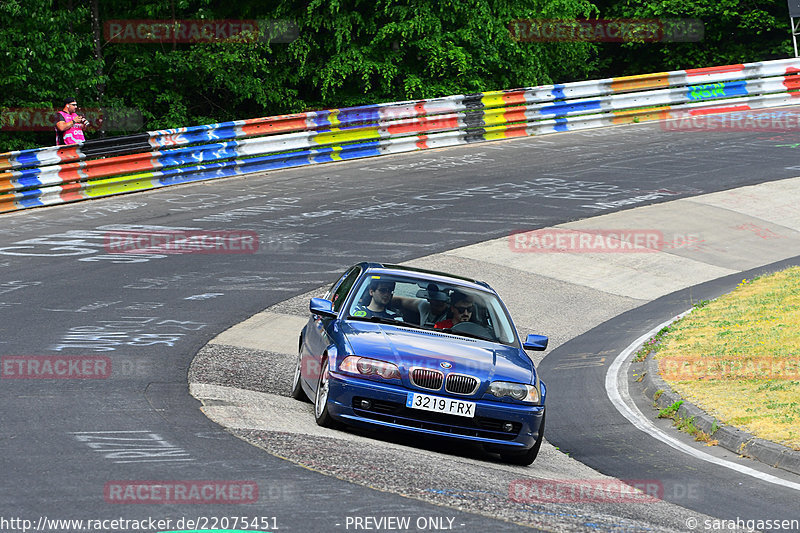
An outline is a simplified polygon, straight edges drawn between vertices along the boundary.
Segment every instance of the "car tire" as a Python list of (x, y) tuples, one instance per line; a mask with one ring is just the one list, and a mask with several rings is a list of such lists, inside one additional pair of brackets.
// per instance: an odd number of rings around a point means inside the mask
[(316, 422), (319, 426), (331, 428), (339, 427), (340, 424), (332, 417), (328, 409), (329, 381), (329, 366), (328, 359), (325, 359), (321, 367), (314, 400), (314, 413)]
[(524, 452), (501, 452), (500, 456), (503, 461), (512, 464), (524, 466), (528, 466), (534, 462), (539, 452), (543, 439), (545, 424), (546, 411), (542, 417), (537, 440), (531, 448)]
[(302, 362), (301, 355), (302, 354), (298, 353), (297, 361), (292, 383), (292, 387), (290, 395), (293, 398), (300, 401), (309, 402), (309, 400), (306, 394), (303, 389), (301, 381), (301, 372)]

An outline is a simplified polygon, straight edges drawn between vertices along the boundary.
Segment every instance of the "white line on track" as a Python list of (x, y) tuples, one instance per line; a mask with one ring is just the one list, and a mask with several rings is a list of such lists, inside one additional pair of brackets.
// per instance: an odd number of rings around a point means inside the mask
[(669, 320), (657, 326), (637, 339), (616, 357), (608, 370), (605, 381), (606, 392), (611, 402), (620, 413), (637, 428), (677, 450), (696, 458), (771, 483), (795, 490), (800, 491), (800, 483), (789, 481), (767, 473), (714, 456), (685, 444), (670, 436), (655, 426), (636, 406), (629, 393), (626, 369), (629, 367), (631, 357), (635, 350), (657, 332), (674, 321), (690, 312), (686, 311), (674, 319)]

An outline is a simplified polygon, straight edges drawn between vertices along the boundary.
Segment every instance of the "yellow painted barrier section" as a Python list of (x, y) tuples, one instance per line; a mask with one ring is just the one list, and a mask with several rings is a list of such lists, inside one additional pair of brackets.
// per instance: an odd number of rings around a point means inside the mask
[(139, 191), (155, 188), (161, 186), (152, 180), (157, 176), (150, 172), (126, 176), (104, 179), (87, 182), (85, 192), (88, 197), (98, 197), (128, 192)]
[(528, 134), (526, 129), (529, 125), (523, 124), (511, 126), (493, 126), (486, 128), (483, 138), (487, 141), (500, 140), (516, 137), (527, 136)]
[(340, 120), (338, 119), (339, 109), (335, 109), (331, 110), (327, 118), (331, 125), (333, 126), (337, 126), (341, 124)]
[(482, 104), (487, 108), (501, 107), (507, 104), (503, 97), (504, 93), (494, 91), (485, 93), (481, 100)]
[(379, 139), (380, 137), (377, 126), (368, 128), (361, 128), (350, 130), (342, 130), (338, 129), (328, 132), (319, 133), (311, 139), (314, 144), (320, 145), (345, 143), (362, 140), (370, 140)]
[(484, 111), (484, 117), (483, 119), (486, 126), (492, 126), (504, 124), (508, 124), (510, 122), (520, 122), (528, 120), (525, 115), (526, 110), (526, 106), (520, 106), (518, 107), (508, 107)]

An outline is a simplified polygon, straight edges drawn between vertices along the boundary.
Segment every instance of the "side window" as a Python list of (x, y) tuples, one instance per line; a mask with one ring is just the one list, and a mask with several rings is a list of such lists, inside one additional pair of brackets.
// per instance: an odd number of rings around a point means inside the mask
[(344, 278), (339, 285), (333, 292), (331, 296), (334, 311), (338, 312), (345, 300), (347, 295), (355, 282), (361, 274), (361, 269), (357, 267), (351, 270)]
[(336, 290), (347, 276), (351, 273), (348, 271), (335, 281), (323, 296), (323, 298), (333, 301), (333, 296)]

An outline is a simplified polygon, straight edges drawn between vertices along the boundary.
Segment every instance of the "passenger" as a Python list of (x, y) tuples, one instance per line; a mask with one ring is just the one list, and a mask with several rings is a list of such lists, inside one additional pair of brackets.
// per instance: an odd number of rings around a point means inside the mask
[(394, 311), (388, 307), (392, 300), (395, 283), (378, 279), (372, 279), (369, 284), (368, 292), (369, 296), (369, 305), (357, 305), (352, 313), (352, 316), (372, 317), (376, 316), (395, 320), (402, 319), (401, 315)]
[(450, 318), (437, 322), (434, 327), (437, 329), (449, 329), (461, 322), (468, 322), (472, 318), (474, 311), (474, 304), (472, 296), (456, 290), (451, 293), (450, 298), (451, 302), (450, 309)]
[(433, 327), (435, 323), (445, 319), (449, 308), (448, 304), (449, 298), (446, 292), (440, 290), (436, 284), (430, 283), (425, 291), (421, 291), (425, 298), (395, 297), (391, 300), (393, 304), (409, 311), (418, 313), (419, 317), (419, 325), (424, 326)]

